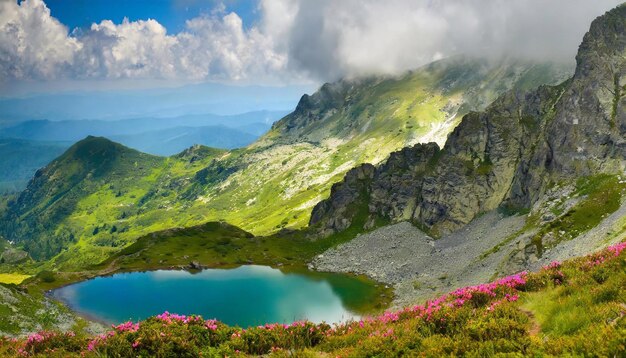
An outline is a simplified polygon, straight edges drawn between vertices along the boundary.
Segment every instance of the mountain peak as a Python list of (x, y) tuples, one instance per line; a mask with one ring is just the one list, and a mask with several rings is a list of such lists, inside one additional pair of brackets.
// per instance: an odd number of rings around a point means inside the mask
[(324, 235), (344, 230), (355, 221), (354, 210), (345, 209), (360, 205), (368, 210), (367, 224), (381, 218), (393, 221), (410, 220), (438, 235), (458, 230), (482, 213), (504, 207), (528, 210), (533, 208), (554, 183), (569, 183), (601, 173), (609, 175), (622, 174), (626, 155), (626, 111), (626, 97), (623, 93), (626, 71), (625, 53), (626, 37), (626, 6), (622, 5), (596, 19), (582, 42), (577, 58), (578, 67), (573, 78), (556, 86), (543, 86), (526, 93), (511, 91), (500, 97), (484, 111), (467, 113), (449, 137), (442, 151), (430, 150), (427, 143), (392, 153), (386, 162), (370, 172), (362, 181), (356, 181), (354, 172), (349, 172), (341, 183), (334, 186), (330, 198), (317, 204), (311, 216), (310, 225), (318, 227)]
[(52, 164), (58, 161), (75, 160), (82, 162), (90, 169), (94, 169), (99, 167), (106, 166), (121, 158), (127, 157), (151, 157), (151, 155), (140, 152), (113, 141), (104, 137), (92, 136), (90, 135), (85, 138), (72, 145), (64, 154), (51, 163)]
[[(73, 147), (106, 146), (115, 146), (124, 147), (124, 146), (105, 137), (99, 136), (88, 135), (83, 139), (75, 143)], [(127, 149), (131, 150), (130, 148)]]
[[(365, 140), (369, 138), (389, 135), (390, 131), (400, 131), (400, 136), (409, 135), (404, 146), (415, 144), (410, 133), (423, 133), (439, 127), (453, 128), (461, 116), (473, 110), (481, 110), (508, 89), (531, 90), (542, 84), (558, 84), (572, 74), (571, 65), (547, 62), (541, 63), (505, 58), (498, 61), (466, 56), (455, 56), (443, 59), (397, 76), (373, 76), (345, 79), (323, 85), (312, 95), (303, 95), (294, 111), (274, 124), (269, 136), (275, 142), (289, 143), (298, 142), (319, 143), (330, 138), (350, 140), (360, 136)], [(433, 140), (442, 145), (448, 132), (444, 130), (440, 133), (432, 133)]]
[[(67, 151), (43, 168), (37, 171), (26, 188), (10, 206), (10, 210), (3, 219), (7, 223), (22, 223), (27, 227), (34, 227), (36, 221), (42, 217), (52, 222), (61, 222), (82, 199), (96, 188), (105, 185), (111, 186), (121, 178), (133, 181), (149, 174), (153, 168), (161, 163), (162, 158), (142, 153), (102, 137), (89, 136), (70, 147)], [(59, 252), (66, 243), (50, 240), (31, 241), (26, 245), (36, 258), (49, 257)], [(20, 241), (27, 237), (28, 229), (10, 226), (11, 240)]]
[(600, 59), (604, 62), (610, 62), (610, 66), (603, 69), (615, 71), (623, 70), (624, 64), (623, 65), (624, 50), (626, 46), (626, 38), (623, 33), (626, 33), (626, 3), (618, 6), (595, 19), (592, 23), (588, 32), (586, 33), (580, 46), (576, 58), (577, 65), (576, 76), (588, 75), (591, 70), (598, 70), (602, 69), (597, 66)]
[(203, 159), (207, 157), (212, 157), (226, 152), (226, 150), (210, 147), (203, 145), (195, 144), (190, 147), (175, 155), (175, 157), (179, 158), (184, 159), (192, 163), (199, 160)]

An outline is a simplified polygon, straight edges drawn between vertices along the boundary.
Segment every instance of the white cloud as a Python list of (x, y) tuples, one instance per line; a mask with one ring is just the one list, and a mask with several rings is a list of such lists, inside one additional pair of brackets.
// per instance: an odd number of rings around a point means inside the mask
[(19, 7), (14, 1), (0, 1), (0, 79), (14, 78), (19, 79), (42, 78), (54, 78), (62, 71), (73, 64), (74, 53), (81, 49), (81, 44), (75, 39), (67, 36), (67, 28), (50, 15), (49, 9), (40, 0), (28, 0), (22, 2)]
[(187, 30), (177, 36), (178, 41), (174, 51), (179, 55), (178, 62), (180, 68), (193, 77), (214, 77), (222, 79), (241, 80), (253, 77), (261, 78), (280, 74), (286, 67), (286, 55), (275, 51), (272, 38), (265, 35), (255, 27), (245, 31), (240, 17), (234, 13), (230, 13), (219, 19), (212, 17), (200, 17), (187, 21)]
[(223, 6), (206, 15), (188, 20), (185, 29), (177, 34), (168, 34), (166, 29), (155, 20), (124, 21), (120, 24), (105, 20), (86, 29), (71, 32), (54, 18), (42, 0), (25, 0), (18, 4), (12, 0), (0, 0), (0, 82), (16, 80), (67, 79), (221, 80), (263, 83), (299, 81), (307, 77), (329, 80), (342, 76), (375, 73), (394, 73), (417, 67), (433, 60), (459, 53), (493, 56), (505, 55), (540, 60), (572, 60), (578, 45), (593, 19), (622, 1), (618, 0), (526, 0), (522, 1), (498, 0), (358, 0), (259, 0), (258, 8), (260, 17), (255, 25), (244, 27), (241, 19), (236, 13), (226, 13)]
[(256, 26), (245, 30), (238, 14), (216, 11), (209, 15), (187, 20), (185, 30), (175, 35), (169, 35), (164, 27), (153, 19), (134, 21), (124, 20), (120, 25), (107, 20), (92, 24), (88, 30), (77, 29), (68, 35), (68, 29), (51, 16), (49, 10), (42, 0), (25, 0), (18, 4), (12, 1), (0, 2), (0, 74), (4, 80), (69, 78), (82, 79), (97, 78), (120, 79), (126, 78), (141, 79), (173, 79), (242, 81), (247, 80), (272, 81), (284, 75), (287, 63), (286, 54), (277, 52), (272, 37), (265, 35)]
[(92, 24), (91, 28), (83, 35), (79, 37), (83, 46), (82, 50), (76, 53), (77, 61), (77, 67), (74, 74), (78, 77), (143, 78), (165, 78), (176, 77), (176, 69), (173, 64), (174, 54), (172, 49), (177, 43), (177, 38), (166, 35), (166, 29), (154, 20), (130, 22), (125, 18), (121, 24), (116, 25), (109, 20), (105, 20), (98, 24)]

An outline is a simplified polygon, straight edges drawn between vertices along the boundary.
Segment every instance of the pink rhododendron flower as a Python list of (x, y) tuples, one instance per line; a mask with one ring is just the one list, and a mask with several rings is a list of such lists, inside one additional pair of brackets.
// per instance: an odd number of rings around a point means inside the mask
[(119, 332), (136, 332), (139, 328), (139, 323), (134, 323), (130, 321), (129, 321), (116, 326), (114, 324), (112, 327)]
[(608, 249), (609, 251), (613, 252), (615, 256), (619, 256), (620, 253), (625, 249), (626, 249), (626, 242), (622, 242), (615, 245), (609, 246)]

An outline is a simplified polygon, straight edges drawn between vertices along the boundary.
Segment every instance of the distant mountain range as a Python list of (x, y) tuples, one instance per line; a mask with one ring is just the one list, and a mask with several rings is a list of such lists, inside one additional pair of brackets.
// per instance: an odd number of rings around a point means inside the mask
[(176, 154), (195, 144), (200, 144), (212, 147), (224, 149), (229, 149), (245, 147), (256, 140), (260, 136), (239, 129), (235, 129), (223, 126), (211, 126), (197, 127), (182, 126), (134, 134), (110, 136), (110, 139), (146, 153), (165, 156)]
[[(258, 134), (270, 127), (272, 123), (288, 113), (284, 111), (256, 111), (241, 114), (224, 116), (212, 114), (188, 115), (167, 118), (153, 117), (137, 118), (111, 121), (99, 120), (64, 120), (60, 121), (42, 120), (32, 120), (21, 122), (12, 126), (0, 129), (0, 138), (9, 138), (50, 141), (70, 141), (74, 142), (82, 139), (89, 135), (111, 137), (138, 134), (177, 127), (196, 127), (219, 126), (226, 127), (250, 134)], [(210, 143), (190, 143), (192, 144), (203, 144), (210, 145)]]
[(23, 189), (36, 170), (44, 166), (59, 155), (73, 143), (89, 135), (104, 136), (130, 147), (150, 154), (166, 156), (174, 155), (195, 144), (225, 149), (241, 148), (250, 144), (270, 129), (272, 123), (287, 113), (280, 111), (258, 111), (235, 115), (223, 116), (210, 114), (181, 116), (172, 118), (141, 118), (111, 121), (97, 120), (69, 120), (61, 121), (39, 120), (25, 121), (0, 129), (0, 192), (15, 192)]
[(145, 117), (157, 118), (176, 117), (187, 115), (201, 115), (208, 113), (223, 115), (230, 115), (261, 110), (276, 111), (285, 111), (291, 109), (303, 93), (308, 93), (315, 89), (309, 85), (274, 87), (228, 85), (216, 83), (204, 83), (171, 88), (163, 88), (105, 91), (66, 92), (51, 94), (44, 94), (7, 98), (0, 97), (0, 127), (19, 121), (47, 119), (55, 121), (66, 120), (114, 120)]

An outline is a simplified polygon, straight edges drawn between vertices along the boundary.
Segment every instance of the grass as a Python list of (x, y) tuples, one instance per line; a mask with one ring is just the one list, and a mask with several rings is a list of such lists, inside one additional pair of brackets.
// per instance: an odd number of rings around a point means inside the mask
[(331, 356), (352, 357), (440, 356), (621, 356), (626, 349), (625, 292), (623, 288), (626, 283), (626, 241), (591, 255), (562, 262), (554, 262), (535, 273), (521, 273), (486, 284), (462, 288), (421, 305), (337, 325), (315, 324), (303, 321), (287, 325), (269, 324), (257, 327), (239, 328), (194, 316), (183, 316), (167, 313), (136, 323), (125, 323), (100, 336), (44, 331), (19, 340), (0, 339), (0, 352), (3, 356), (70, 357), (177, 356), (181, 357), (216, 356), (319, 357)]
[(21, 274), (17, 273), (0, 273), (0, 283), (9, 284), (14, 284), (18, 285), (24, 281), (26, 279), (30, 277), (30, 275)]
[(18, 335), (23, 334), (24, 331), (35, 331), (43, 329), (53, 330), (63, 326), (73, 329), (79, 329), (79, 325), (84, 325), (85, 321), (77, 317), (65, 306), (55, 301), (50, 300), (45, 297), (43, 292), (36, 290), (28, 290), (23, 287), (16, 286), (15, 284), (8, 284), (0, 283), (0, 309), (0, 330), (3, 334)]
[[(615, 330), (615, 334), (618, 339), (613, 341), (621, 346), (622, 352), (626, 343), (626, 324), (623, 319), (626, 299), (626, 292), (624, 288), (626, 281), (626, 260), (623, 256), (606, 263), (606, 255), (597, 254), (573, 261), (576, 265), (568, 264), (558, 268), (553, 274), (565, 277), (563, 284), (555, 285), (549, 289), (530, 293), (524, 296), (521, 307), (532, 312), (541, 328), (542, 335), (549, 337), (554, 341), (566, 342), (569, 349), (578, 349), (583, 348), (591, 352), (611, 344), (611, 340), (605, 341), (601, 338), (603, 331)], [(567, 341), (557, 337), (568, 337)]]
[[(532, 239), (537, 248), (540, 255), (547, 248), (551, 248), (555, 246), (560, 242), (572, 239), (588, 231), (599, 224), (603, 219), (617, 210), (620, 206), (622, 197), (626, 191), (626, 184), (620, 182), (619, 178), (614, 175), (603, 175), (581, 178), (577, 182), (575, 195), (582, 198), (575, 206), (540, 230)], [(534, 220), (530, 217), (529, 221)], [(545, 239), (549, 237), (549, 241)]]

